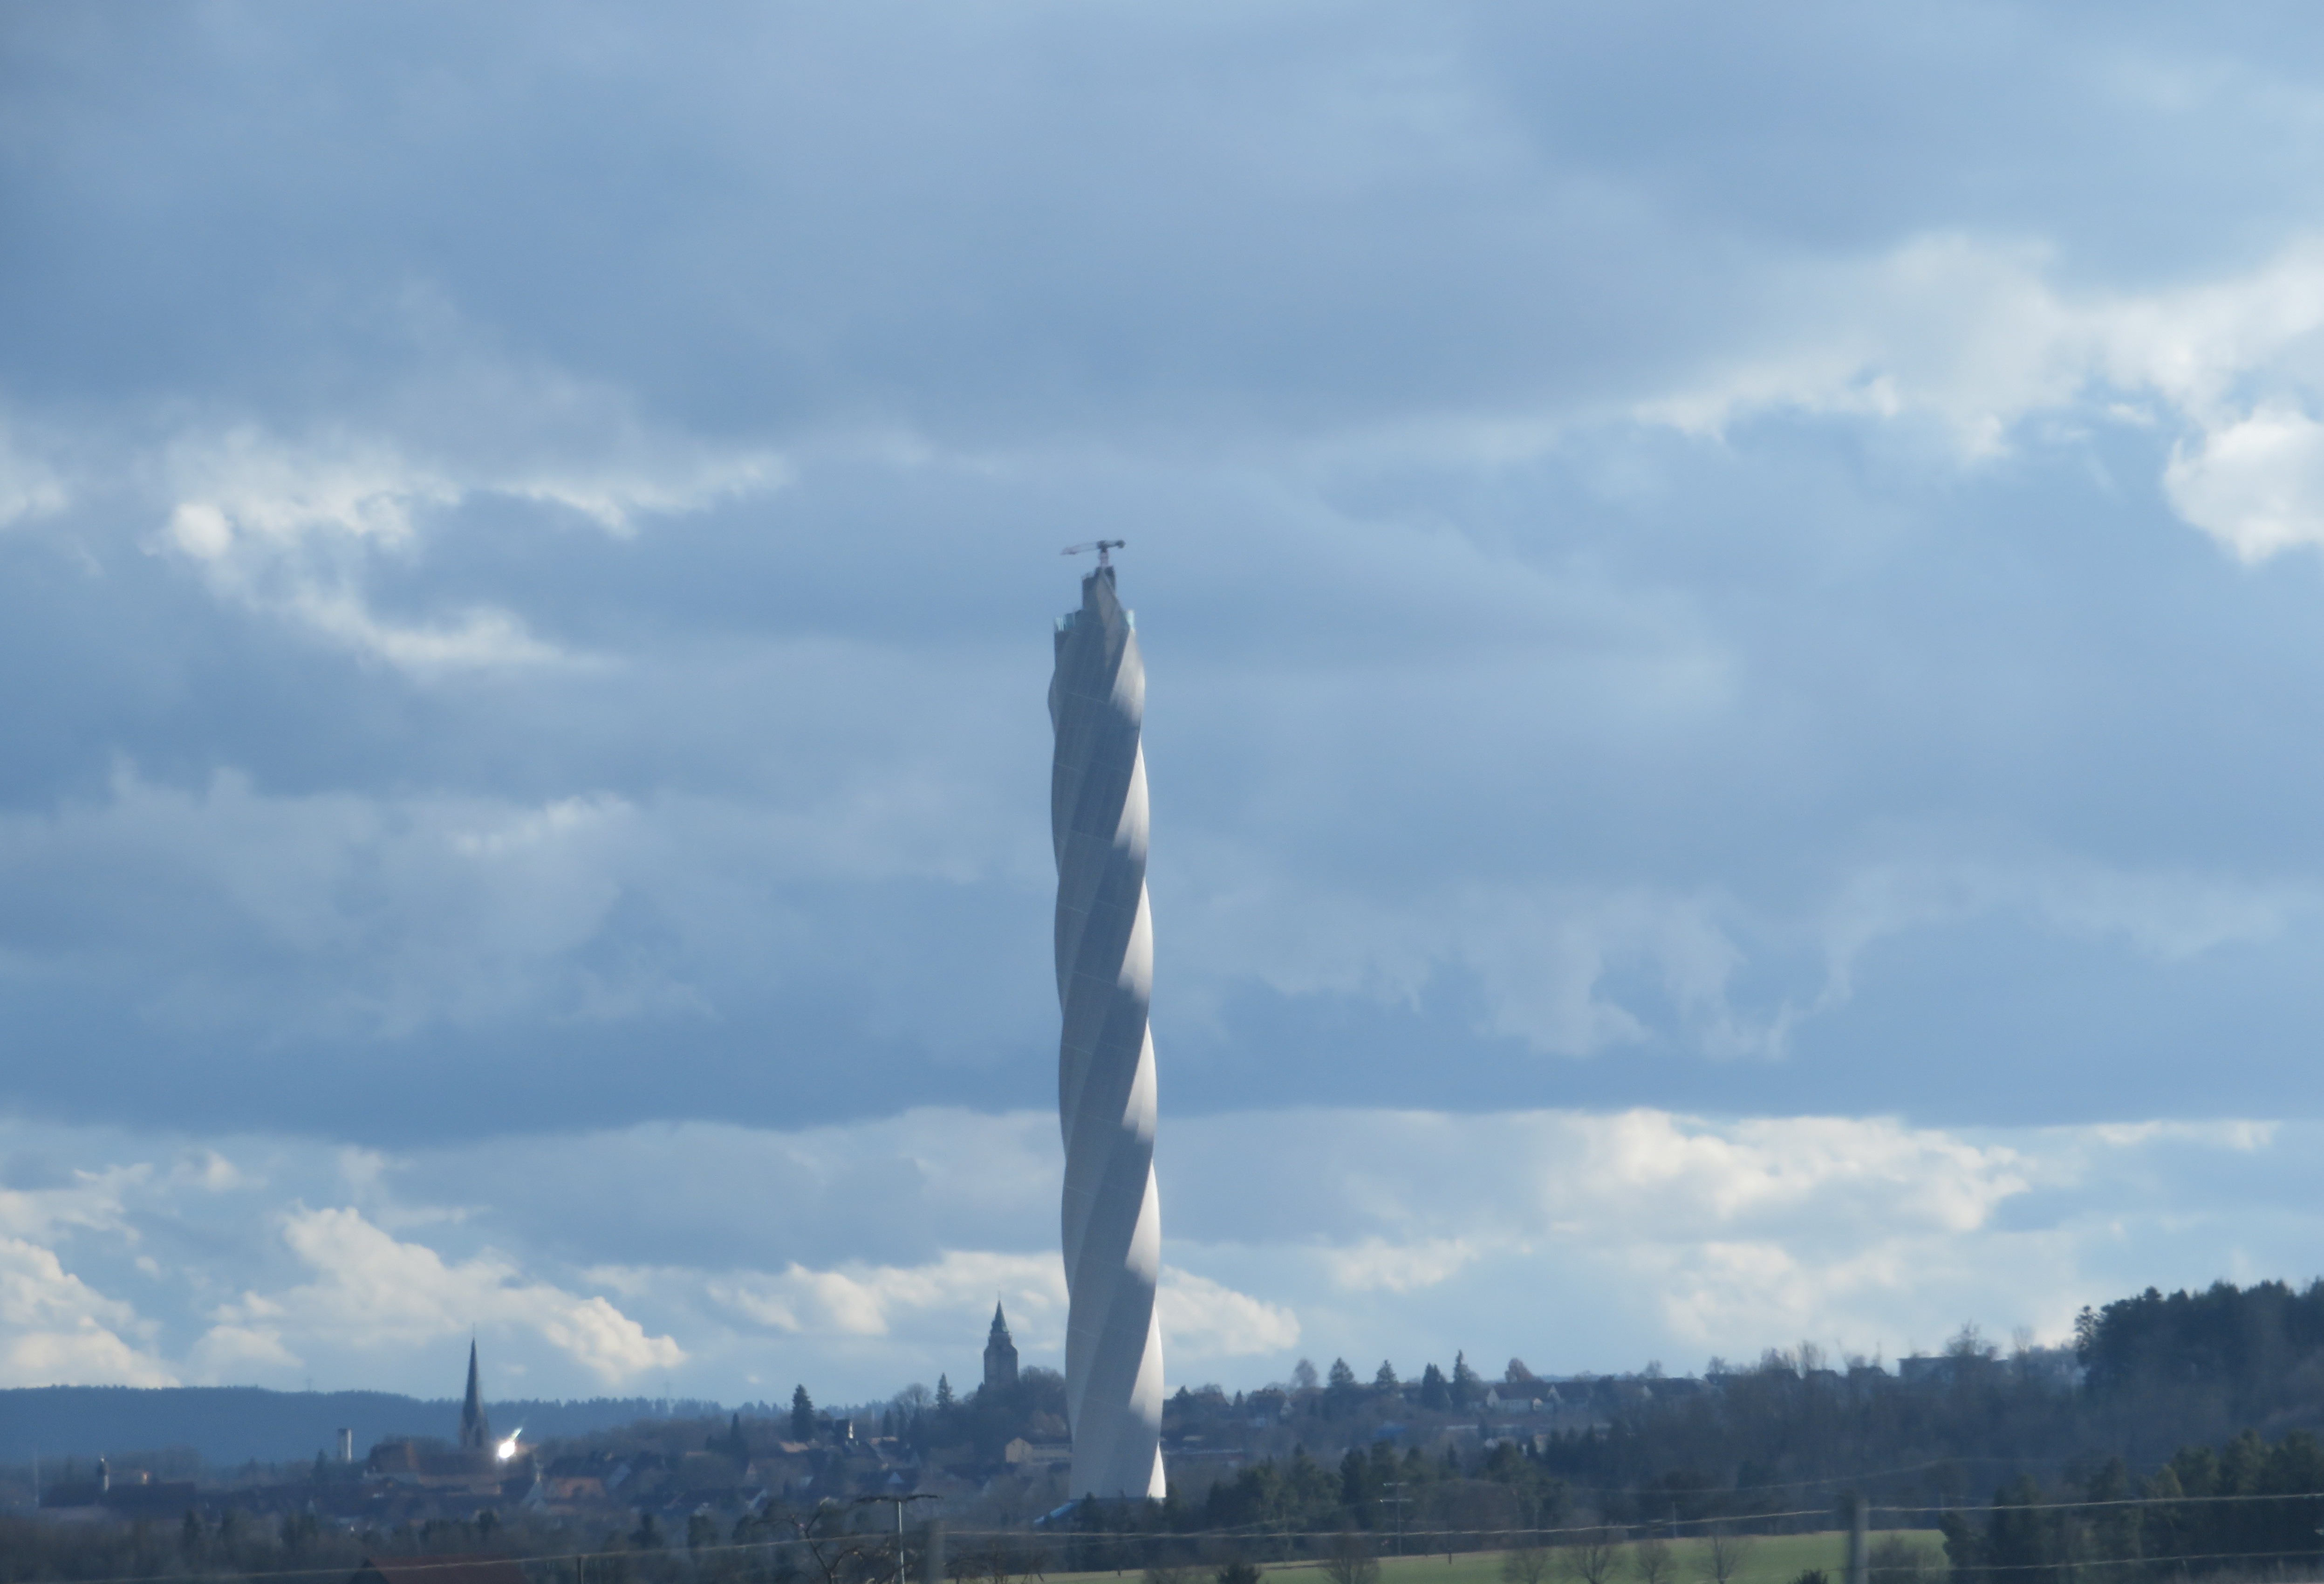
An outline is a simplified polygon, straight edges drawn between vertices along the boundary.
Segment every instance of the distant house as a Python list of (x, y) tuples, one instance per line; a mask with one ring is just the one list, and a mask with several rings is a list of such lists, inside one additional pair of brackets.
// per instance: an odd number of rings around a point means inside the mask
[(1072, 1448), (1069, 1442), (1033, 1443), (1021, 1436), (1011, 1440), (1003, 1449), (1003, 1461), (1011, 1467), (1030, 1468), (1069, 1463), (1072, 1458)]
[(521, 1472), (529, 1484), (531, 1471), (530, 1456), (521, 1460), (521, 1467), (497, 1459), (493, 1452), (446, 1449), (442, 1443), (400, 1438), (381, 1442), (371, 1450), (364, 1465), (366, 1478), (436, 1489), (448, 1488), (478, 1493), (499, 1488), (503, 1480)]
[(530, 1584), (519, 1562), (505, 1555), (477, 1553), (450, 1553), (432, 1556), (365, 1558), (360, 1569), (349, 1578), (349, 1584)]

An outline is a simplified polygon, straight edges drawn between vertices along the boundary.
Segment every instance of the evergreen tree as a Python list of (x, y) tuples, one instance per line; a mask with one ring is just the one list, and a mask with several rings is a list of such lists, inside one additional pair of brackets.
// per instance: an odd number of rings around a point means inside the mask
[(2052, 1561), (2050, 1533), (2055, 1521), (2042, 1510), (2043, 1493), (2030, 1476), (2019, 1474), (2003, 1485), (1995, 1496), (1984, 1546), (1984, 1560), (1989, 1568), (2020, 1570), (2024, 1577)]
[(1373, 1384), (1376, 1389), (1386, 1390), (1396, 1390), (1400, 1383), (1391, 1363), (1384, 1359), (1375, 1376)]
[(1335, 1358), (1329, 1369), (1327, 1379), (1329, 1387), (1336, 1392), (1344, 1392), (1353, 1388), (1357, 1383), (1354, 1372), (1343, 1358)]
[(1440, 1369), (1432, 1362), (1425, 1366), (1420, 1388), (1419, 1402), (1422, 1408), (1432, 1411), (1444, 1411), (1449, 1405), (1449, 1394), (1445, 1379)]
[(790, 1413), (792, 1440), (808, 1443), (816, 1439), (816, 1422), (814, 1406), (803, 1385), (795, 1387)]
[(2139, 1508), (2133, 1504), (2134, 1491), (2126, 1460), (2116, 1455), (2086, 1481), (2083, 1499), (2096, 1505), (2089, 1519), (2089, 1541), (2098, 1560), (2126, 1562), (2138, 1558)]
[(954, 1408), (956, 1400), (945, 1375), (940, 1374), (936, 1397), (936, 1405), (939, 1412), (947, 1412)]
[(1482, 1399), (1481, 1378), (1476, 1371), (1466, 1364), (1464, 1352), (1456, 1352), (1456, 1362), (1451, 1384), (1451, 1398), (1454, 1406), (1464, 1408)]

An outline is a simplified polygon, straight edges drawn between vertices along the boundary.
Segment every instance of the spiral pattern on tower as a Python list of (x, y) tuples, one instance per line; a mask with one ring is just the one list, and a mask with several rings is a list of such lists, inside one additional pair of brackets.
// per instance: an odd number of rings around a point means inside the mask
[(1159, 1209), (1152, 1163), (1157, 1111), (1154, 1055), (1148, 1024), (1153, 949), (1146, 884), (1148, 798), (1140, 738), (1145, 680), (1131, 618), (1118, 601), (1113, 568), (1102, 565), (1083, 579), (1081, 608), (1058, 619), (1049, 704), (1056, 740), (1052, 791), (1053, 833), (1058, 872), (1055, 949), (1062, 1015), (1058, 1097), (1065, 1159), (1061, 1230), (1069, 1301), (1065, 1378), (1073, 1450), (1071, 1494), (1160, 1497), (1166, 1493), (1159, 1436), (1164, 1389), (1156, 1292), (1159, 1266)]

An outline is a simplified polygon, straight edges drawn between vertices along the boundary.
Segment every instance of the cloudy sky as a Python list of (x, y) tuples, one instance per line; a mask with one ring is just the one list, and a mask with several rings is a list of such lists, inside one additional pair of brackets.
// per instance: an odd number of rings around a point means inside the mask
[(973, 1369), (996, 1294), (1032, 1362), (1061, 1357), (1046, 696), (1051, 616), (1078, 602), (1066, 542), (1113, 535), (1148, 659), (1168, 1373), (1247, 1387), (1314, 1359), (1683, 1370), (1803, 1339), (1893, 1358), (1971, 1321), (2059, 1339), (2078, 1306), (2147, 1286), (2318, 1274), (2324, 1194), (2324, 72), (2306, 12), (2107, 5), (1730, 8), (1088, 3), (820, 6), (9, 5), (0, 44), (0, 1383), (206, 1381), (453, 1392), (474, 1328), (501, 1394), (866, 1398)]

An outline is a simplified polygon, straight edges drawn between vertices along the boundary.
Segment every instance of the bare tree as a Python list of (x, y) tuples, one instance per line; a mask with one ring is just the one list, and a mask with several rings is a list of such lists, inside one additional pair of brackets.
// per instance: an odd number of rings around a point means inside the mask
[(1552, 1552), (1531, 1536), (1527, 1542), (1503, 1552), (1499, 1571), (1501, 1579), (1508, 1584), (1545, 1584), (1553, 1570)]
[(986, 1546), (957, 1554), (951, 1560), (950, 1571), (963, 1584), (1010, 1584), (1013, 1579), (1040, 1577), (1042, 1570), (1022, 1546), (1005, 1535), (994, 1535)]
[(1713, 1584), (1729, 1584), (1746, 1564), (1750, 1548), (1750, 1540), (1722, 1526), (1713, 1530), (1709, 1537), (1707, 1560), (1713, 1574)]
[(1643, 1584), (1672, 1584), (1675, 1565), (1672, 1546), (1667, 1539), (1648, 1531), (1630, 1546), (1630, 1561), (1632, 1568)]
[(846, 1532), (850, 1511), (826, 1497), (807, 1515), (782, 1514), (779, 1521), (792, 1531), (793, 1536), (812, 1567), (815, 1584), (854, 1584), (879, 1570), (873, 1564), (875, 1557), (884, 1561), (887, 1548), (880, 1538)]
[(1327, 1542), (1323, 1563), (1323, 1573), (1335, 1584), (1377, 1584), (1381, 1570), (1370, 1537), (1343, 1529)]
[(1624, 1546), (1619, 1530), (1599, 1527), (1582, 1531), (1573, 1541), (1563, 1547), (1561, 1560), (1564, 1572), (1580, 1584), (1609, 1584), (1620, 1565)]

